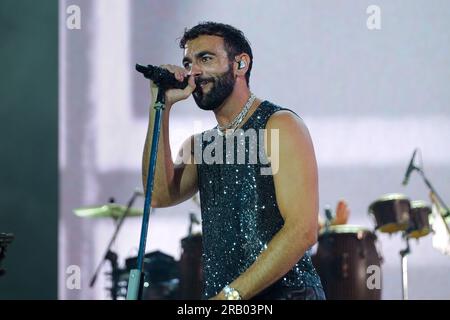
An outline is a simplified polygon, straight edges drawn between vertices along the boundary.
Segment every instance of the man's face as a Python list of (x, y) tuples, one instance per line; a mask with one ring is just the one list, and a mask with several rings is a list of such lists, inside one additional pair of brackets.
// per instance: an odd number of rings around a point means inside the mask
[(195, 76), (196, 84), (196, 88), (193, 94), (194, 100), (201, 109), (206, 110), (213, 110), (219, 107), (232, 92), (235, 84), (235, 79), (232, 66), (232, 62), (230, 62), (224, 46), (223, 38), (217, 36), (203, 35), (186, 43), (183, 64), (185, 68)]

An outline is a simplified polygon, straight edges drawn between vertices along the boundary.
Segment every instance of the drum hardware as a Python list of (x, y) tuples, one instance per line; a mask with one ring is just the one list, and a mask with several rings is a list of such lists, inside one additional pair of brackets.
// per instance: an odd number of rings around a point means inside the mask
[[(144, 254), (143, 263), (144, 267), (143, 272), (141, 298), (146, 300), (163, 299), (201, 299), (203, 291), (202, 268), (202, 235), (193, 231), (193, 225), (202, 225), (195, 212), (189, 212), (189, 223), (188, 236), (182, 239), (181, 243), (183, 251), (179, 261), (170, 256), (159, 251)], [(143, 195), (137, 191), (131, 197), (126, 207), (112, 202), (105, 205), (74, 209), (74, 213), (80, 217), (96, 218), (101, 217), (112, 217), (116, 223), (116, 228), (108, 245), (105, 253), (90, 281), (90, 288), (95, 284), (98, 274), (105, 261), (110, 261), (112, 271), (104, 273), (111, 279), (111, 287), (106, 288), (110, 293), (110, 297), (114, 300), (126, 298), (131, 271), (137, 268), (138, 257), (133, 257), (126, 259), (125, 268), (120, 268), (118, 262), (118, 256), (111, 248), (126, 217), (142, 215), (142, 210), (131, 208), (137, 196)]]
[[(435, 200), (443, 210), (442, 214), (444, 218), (450, 217), (450, 210), (436, 190), (433, 186), (428, 178), (427, 178), (423, 169), (423, 164), (422, 157), (420, 149), (416, 149), (413, 154), (413, 156), (410, 162), (406, 173), (405, 178), (402, 184), (407, 185), (409, 177), (412, 172), (416, 171), (421, 175), (422, 179), (425, 184), (429, 189), (430, 193), (434, 195)], [(417, 151), (419, 151), (421, 162), (420, 166), (414, 165), (414, 161), (415, 155)]]
[[(200, 222), (195, 213), (190, 212), (189, 217), (189, 224), (188, 235), (181, 240), (182, 253), (178, 262), (171, 257), (159, 252), (147, 254), (145, 256), (144, 280), (143, 299), (171, 299), (198, 300), (202, 299), (203, 289), (202, 248), (202, 234), (193, 232), (193, 225), (200, 225)], [(121, 279), (125, 279), (125, 285), (129, 278), (130, 271), (136, 267), (137, 261), (137, 257), (127, 259), (126, 267), (122, 272)], [(122, 282), (119, 285), (119, 297), (125, 297), (127, 293), (127, 289)]]
[(438, 194), (436, 190), (432, 185), (428, 178), (426, 177), (425, 173), (422, 168), (416, 168), (416, 171), (418, 171), (422, 178), (425, 184), (428, 188), (430, 193), (430, 197), (432, 198), (433, 203), (436, 203), (440, 209), (440, 213), (444, 219), (450, 218), (450, 209), (442, 199), (440, 195)]
[(394, 193), (385, 195), (381, 197), (370, 205), (368, 210), (375, 220), (375, 230), (391, 234), (395, 232), (401, 232), (403, 238), (406, 243), (406, 247), (399, 252), (401, 259), (402, 291), (402, 296), (404, 300), (408, 300), (408, 265), (407, 257), (411, 252), (409, 241), (412, 237), (418, 239), (429, 234), (431, 230), (429, 226), (429, 215), (431, 211), (430, 207), (423, 201), (411, 201), (403, 194)]
[(98, 274), (102, 267), (105, 261), (110, 261), (112, 269), (110, 274), (112, 278), (112, 287), (109, 289), (113, 300), (117, 300), (118, 284), (121, 273), (120, 269), (118, 267), (117, 258), (117, 254), (112, 251), (111, 248), (125, 219), (130, 215), (137, 216), (142, 214), (142, 211), (138, 209), (132, 209), (133, 204), (137, 197), (142, 195), (143, 193), (135, 189), (126, 207), (113, 203), (114, 199), (110, 199), (110, 203), (102, 206), (94, 207), (89, 207), (74, 209), (75, 214), (80, 217), (111, 217), (117, 222), (115, 230), (108, 244), (102, 259), (98, 265), (90, 281), (89, 287), (93, 287), (96, 281)]
[(4, 258), (5, 258), (6, 252), (8, 245), (12, 242), (14, 238), (14, 234), (10, 233), (0, 233), (0, 276), (4, 275), (6, 272), (6, 270), (1, 268), (1, 263)]
[(401, 250), (400, 253), (401, 259), (402, 289), (402, 296), (403, 300), (408, 300), (408, 274), (407, 267), (408, 269), (407, 262), (407, 255), (411, 253), (410, 248), (409, 241), (409, 237), (405, 234), (404, 238), (406, 242), (406, 248)]
[[(407, 257), (411, 252), (409, 242), (409, 238), (419, 238), (428, 235), (431, 231), (429, 215), (433, 212), (423, 201), (413, 201), (410, 208), (409, 215), (410, 220), (408, 224), (408, 228), (403, 232), (403, 237), (406, 242), (406, 247), (400, 251), (402, 274), (402, 295), (404, 300), (408, 300), (408, 288)], [(417, 171), (421, 176), (425, 184), (428, 188), (430, 192), (430, 197), (433, 204), (443, 209), (439, 210), (438, 218), (443, 219), (447, 235), (447, 246), (450, 246), (449, 238), (450, 233), (448, 225), (445, 221), (446, 217), (450, 216), (450, 210), (436, 191), (429, 180), (426, 176), (424, 171), (420, 149), (415, 149), (409, 164), (402, 184), (407, 185), (410, 176), (412, 172)], [(414, 163), (415, 155), (419, 150), (421, 162), (420, 166), (416, 166)]]
[[(159, 251), (144, 254), (144, 271), (142, 299), (145, 300), (171, 300), (179, 298), (180, 276), (180, 267), (178, 262), (171, 256)], [(128, 282), (131, 270), (135, 269), (138, 262), (138, 257), (133, 257), (126, 259), (125, 268), (121, 273), (124, 280), (127, 280), (120, 283), (118, 287), (121, 297), (125, 298), (127, 294), (127, 282)]]
[[(111, 278), (111, 287), (106, 289), (110, 291), (112, 300), (117, 300), (118, 295), (117, 294), (119, 290), (118, 289), (118, 285), (121, 273), (121, 272), (118, 266), (118, 255), (109, 249), (104, 259), (110, 261), (111, 265), (111, 272), (105, 274), (110, 276)], [(95, 282), (94, 278), (91, 282), (90, 287), (92, 287)]]

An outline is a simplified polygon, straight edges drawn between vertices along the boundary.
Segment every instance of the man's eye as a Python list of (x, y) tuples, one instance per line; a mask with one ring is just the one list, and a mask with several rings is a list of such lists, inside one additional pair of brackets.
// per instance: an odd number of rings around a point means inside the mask
[(185, 62), (184, 67), (186, 70), (190, 70), (191, 68), (191, 64), (190, 63), (186, 63)]
[(207, 56), (203, 56), (205, 57), (202, 57), (201, 61), (203, 62), (207, 62), (207, 61), (211, 60), (211, 57)]

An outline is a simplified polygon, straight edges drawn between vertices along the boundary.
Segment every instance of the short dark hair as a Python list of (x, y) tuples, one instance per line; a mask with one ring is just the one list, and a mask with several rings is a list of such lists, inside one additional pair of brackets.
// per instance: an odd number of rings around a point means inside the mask
[(186, 28), (179, 44), (180, 48), (184, 49), (187, 42), (197, 38), (202, 35), (212, 35), (222, 37), (224, 41), (224, 45), (229, 59), (234, 61), (235, 56), (244, 53), (248, 54), (250, 58), (250, 62), (246, 76), (246, 81), (248, 86), (253, 62), (253, 56), (249, 41), (247, 39), (244, 35), (243, 32), (230, 25), (221, 23), (212, 22), (208, 21), (209, 22), (202, 22), (190, 29)]

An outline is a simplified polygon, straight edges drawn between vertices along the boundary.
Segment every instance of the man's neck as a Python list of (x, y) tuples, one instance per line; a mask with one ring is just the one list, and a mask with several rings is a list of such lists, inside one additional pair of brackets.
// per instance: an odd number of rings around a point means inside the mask
[(250, 89), (246, 86), (238, 87), (240, 86), (235, 86), (234, 90), (221, 106), (214, 111), (218, 124), (222, 126), (228, 124), (240, 113), (244, 106), (247, 102), (250, 96)]

